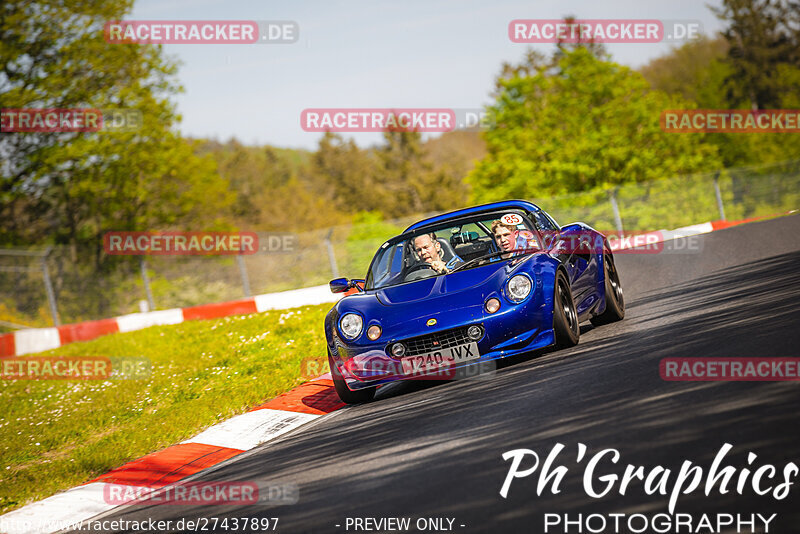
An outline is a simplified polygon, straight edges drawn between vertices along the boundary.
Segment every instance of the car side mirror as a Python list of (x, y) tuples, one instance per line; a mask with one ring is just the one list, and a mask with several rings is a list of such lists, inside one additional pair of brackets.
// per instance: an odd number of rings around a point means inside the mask
[(337, 278), (329, 282), (329, 286), (332, 293), (341, 293), (346, 291), (351, 288), (350, 281), (346, 278)]
[(348, 291), (349, 289), (356, 288), (360, 292), (364, 292), (365, 279), (357, 279), (349, 280), (346, 278), (337, 278), (329, 282), (329, 286), (332, 293), (339, 293)]

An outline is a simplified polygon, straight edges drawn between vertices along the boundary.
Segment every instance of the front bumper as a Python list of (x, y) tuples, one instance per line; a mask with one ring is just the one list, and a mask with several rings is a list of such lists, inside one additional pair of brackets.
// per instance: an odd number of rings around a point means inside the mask
[[(551, 345), (555, 342), (552, 326), (552, 307), (543, 300), (538, 291), (526, 301), (515, 306), (503, 298), (501, 309), (493, 315), (485, 312), (482, 305), (425, 315), (437, 320), (436, 328), (420, 327), (420, 318), (416, 318), (387, 332), (375, 342), (363, 344), (346, 342), (335, 334), (331, 353), (334, 361), (350, 389), (355, 390), (407, 379), (445, 380), (453, 378), (456, 370), (480, 365), (487, 362), (520, 354)], [(391, 356), (388, 349), (393, 343), (429, 334), (467, 327), (474, 324), (482, 325), (484, 329), (483, 337), (477, 341), (480, 358), (422, 374), (404, 374), (401, 359)]]

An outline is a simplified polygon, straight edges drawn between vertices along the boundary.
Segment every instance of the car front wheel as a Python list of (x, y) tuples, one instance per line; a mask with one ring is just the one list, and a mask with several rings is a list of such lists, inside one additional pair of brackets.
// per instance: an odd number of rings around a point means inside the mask
[(329, 351), (328, 352), (328, 359), (335, 390), (340, 399), (347, 404), (356, 404), (365, 403), (373, 400), (377, 387), (366, 388), (355, 391), (350, 390), (347, 385)]

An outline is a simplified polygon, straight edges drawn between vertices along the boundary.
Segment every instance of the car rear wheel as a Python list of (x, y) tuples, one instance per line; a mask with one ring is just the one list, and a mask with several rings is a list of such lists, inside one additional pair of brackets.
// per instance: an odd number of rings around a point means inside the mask
[(625, 314), (625, 309), (624, 298), (621, 285), (611, 252), (606, 250), (603, 255), (605, 286), (606, 309), (603, 313), (590, 319), (593, 325), (599, 326), (622, 320)]
[(347, 404), (354, 404), (365, 403), (373, 400), (377, 387), (366, 388), (355, 391), (350, 390), (347, 385), (329, 351), (328, 352), (328, 359), (335, 390), (341, 401)]
[(555, 347), (559, 349), (571, 347), (577, 344), (579, 340), (580, 334), (579, 324), (577, 312), (567, 279), (563, 272), (559, 270), (556, 274), (554, 293), (553, 322), (553, 326), (555, 335)]

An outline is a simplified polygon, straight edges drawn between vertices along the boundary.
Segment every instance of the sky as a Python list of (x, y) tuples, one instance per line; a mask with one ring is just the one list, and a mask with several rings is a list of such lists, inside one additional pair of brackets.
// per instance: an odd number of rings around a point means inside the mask
[[(602, 2), (597, 0), (538, 1), (414, 0), (395, 1), (361, 0), (237, 0), (215, 1), (193, 0), (135, 0), (133, 11), (125, 20), (220, 20), (295, 21), (299, 28), (299, 40), (290, 44), (163, 44), (165, 54), (181, 62), (177, 78), (186, 91), (174, 97), (183, 120), (178, 128), (186, 136), (227, 140), (234, 137), (244, 144), (315, 149), (322, 134), (302, 130), (299, 115), (306, 108), (423, 108), (478, 109), (489, 104), (494, 81), (503, 62), (519, 62), (529, 46), (549, 55), (554, 49), (553, 43), (532, 45), (510, 42), (507, 25), (514, 19), (559, 19), (571, 14), (581, 19), (647, 19), (699, 21), (705, 34), (716, 34), (723, 26), (707, 6), (720, 4), (718, 0), (707, 3), (695, 0), (622, 0)], [(674, 43), (633, 44), (606, 44), (614, 61), (636, 68), (667, 52)], [(382, 135), (376, 133), (345, 134), (363, 147), (379, 143)]]

